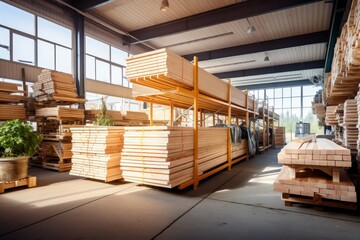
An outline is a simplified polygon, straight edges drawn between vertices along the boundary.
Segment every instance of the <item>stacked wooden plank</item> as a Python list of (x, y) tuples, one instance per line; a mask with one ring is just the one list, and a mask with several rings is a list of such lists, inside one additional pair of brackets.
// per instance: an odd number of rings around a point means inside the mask
[[(181, 87), (192, 90), (193, 84), (193, 64), (168, 49), (161, 49), (159, 50), (153, 51), (133, 56), (127, 59), (127, 76), (133, 83), (163, 91), (173, 90), (177, 87)], [(199, 79), (198, 86), (201, 93), (224, 101), (228, 101), (228, 84), (211, 74), (200, 68), (198, 71)], [(231, 87), (231, 101), (232, 103), (242, 107), (246, 107), (246, 94), (242, 91), (234, 87)], [(249, 109), (253, 110), (253, 100), (249, 99), (248, 105)]]
[(322, 98), (323, 90), (319, 90), (315, 95), (313, 100), (312, 103), (312, 112), (317, 116), (318, 120), (319, 127), (325, 125), (325, 108), (323, 104)]
[(232, 143), (231, 146), (232, 153), (231, 154), (232, 159), (235, 159), (241, 157), (245, 155), (247, 155), (248, 151), (247, 148), (248, 148), (246, 140), (243, 140), (239, 143)]
[(18, 88), (22, 86), (18, 84), (9, 83), (5, 82), (0, 82), (0, 121), (3, 120), (21, 119), (22, 120), (27, 118), (26, 115), (26, 110), (24, 105), (23, 104), (27, 99), (28, 98), (21, 93), (25, 93)]
[(275, 142), (275, 146), (284, 146), (286, 143), (285, 131), (285, 127), (275, 127), (274, 130)]
[(356, 126), (358, 122), (357, 100), (353, 99), (349, 99), (345, 101), (344, 106), (344, 120), (343, 124), (344, 132), (344, 136), (343, 134), (344, 141), (343, 143), (345, 148), (351, 149), (353, 155), (357, 155), (357, 147), (358, 133), (358, 129)]
[(34, 93), (33, 92), (35, 99), (39, 102), (50, 102), (48, 101), (77, 103), (85, 102), (85, 99), (78, 98), (75, 82), (73, 76), (69, 74), (64, 73), (46, 69), (44, 69), (38, 77), (38, 81), (32, 86)]
[(325, 121), (326, 125), (336, 125), (338, 124), (338, 120), (336, 118), (336, 107), (338, 106), (327, 106), (326, 109), (326, 114)]
[(37, 158), (30, 162), (34, 165), (40, 165), (44, 168), (61, 171), (69, 171), (71, 168), (71, 136), (70, 127), (82, 125), (84, 120), (84, 109), (78, 109), (62, 107), (46, 107), (42, 108), (36, 109), (36, 118), (38, 130), (43, 136), (43, 140), (40, 151), (41, 161), (40, 163)]
[(117, 180), (122, 178), (120, 167), (120, 161), (123, 144), (123, 137), (124, 131), (122, 127), (85, 126), (83, 127), (79, 127), (71, 128), (72, 136), (72, 153), (73, 155), (72, 160), (73, 164), (70, 173), (72, 175), (105, 181), (106, 182)]
[(292, 142), (285, 146), (278, 155), (278, 162), (284, 165), (278, 177), (274, 183), (274, 190), (283, 193), (299, 197), (320, 197), (324, 199), (328, 199), (349, 202), (356, 202), (356, 196), (355, 187), (344, 172), (344, 168), (351, 167), (351, 159), (350, 150), (342, 147), (326, 139), (316, 139), (316, 141)]
[[(127, 181), (170, 188), (177, 186), (184, 182), (193, 178), (193, 162), (194, 158), (193, 143), (193, 129), (185, 127), (174, 127), (158, 126), (156, 127), (125, 127), (124, 141), (124, 145), (120, 164), (124, 179)], [(198, 173), (199, 175), (206, 171), (215, 167), (227, 161), (227, 128), (199, 128), (198, 165)], [(238, 145), (238, 149), (234, 147), (234, 153), (238, 156), (244, 152), (244, 143)]]
[[(123, 120), (123, 116), (121, 112), (120, 111), (108, 110), (106, 111), (106, 115), (110, 117), (112, 119), (114, 126), (121, 125), (121, 124)], [(96, 119), (99, 113), (99, 110), (85, 110), (85, 118), (86, 122), (91, 123), (93, 123)]]
[(352, 1), (352, 2), (352, 3), (348, 18), (342, 29), (340, 36), (337, 40), (334, 51), (334, 55), (332, 63), (331, 74), (328, 78), (326, 78), (324, 90), (325, 90), (325, 102), (332, 105), (342, 103), (349, 98), (353, 98), (356, 94), (357, 86), (360, 82), (359, 71), (360, 66), (359, 49), (360, 49), (358, 41), (360, 30), (360, 23), (359, 18), (360, 4), (358, 0)]

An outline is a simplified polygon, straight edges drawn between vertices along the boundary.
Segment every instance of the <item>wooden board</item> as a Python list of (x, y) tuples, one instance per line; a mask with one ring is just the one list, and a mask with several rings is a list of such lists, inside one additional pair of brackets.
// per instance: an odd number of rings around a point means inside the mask
[(28, 176), (28, 177), (23, 179), (12, 181), (4, 182), (0, 182), (0, 193), (4, 193), (6, 189), (17, 188), (15, 187), (26, 186), (30, 188), (36, 186), (36, 177), (34, 176)]

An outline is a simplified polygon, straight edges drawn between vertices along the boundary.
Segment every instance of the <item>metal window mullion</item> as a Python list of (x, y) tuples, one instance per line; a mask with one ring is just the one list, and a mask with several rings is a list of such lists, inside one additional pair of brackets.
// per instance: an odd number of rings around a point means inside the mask
[(38, 16), (35, 15), (35, 21), (34, 19), (35, 23), (34, 21), (35, 27), (35, 32), (34, 49), (34, 65), (37, 66), (38, 66), (38, 20), (37, 22)]
[(13, 33), (12, 29), (9, 29), (9, 43), (10, 47), (9, 45), (10, 55), (10, 61), (13, 61), (13, 44), (14, 46), (13, 41)]

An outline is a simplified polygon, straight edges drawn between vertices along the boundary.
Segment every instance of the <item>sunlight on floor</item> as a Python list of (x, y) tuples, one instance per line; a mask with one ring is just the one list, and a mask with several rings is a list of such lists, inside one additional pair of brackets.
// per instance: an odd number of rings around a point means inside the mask
[(266, 167), (261, 173), (256, 175), (256, 176), (249, 180), (249, 182), (255, 183), (272, 184), (278, 175), (279, 171), (280, 171), (281, 167)]

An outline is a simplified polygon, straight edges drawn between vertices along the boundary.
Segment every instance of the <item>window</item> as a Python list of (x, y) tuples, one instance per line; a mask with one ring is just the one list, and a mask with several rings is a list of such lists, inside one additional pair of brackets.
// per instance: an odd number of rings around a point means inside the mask
[(49, 21), (44, 19), (40, 17), (38, 17), (38, 37), (58, 44), (61, 45), (71, 48), (72, 44), (72, 34), (71, 30), (60, 25)]
[(95, 79), (96, 79), (95, 74), (95, 58), (91, 56), (86, 55), (86, 78)]
[(109, 64), (105, 62), (100, 60), (96, 60), (96, 80), (97, 80), (110, 83), (110, 66)]
[(320, 87), (310, 85), (306, 86), (303, 86), (303, 95), (306, 96), (315, 96), (316, 92), (322, 88)]
[(294, 108), (301, 107), (301, 97), (294, 97), (292, 98), (291, 99), (292, 104), (291, 107)]
[(279, 89), (275, 89), (275, 98), (282, 98), (282, 88), (277, 88)]
[(55, 52), (55, 48), (54, 44), (53, 44), (39, 40), (38, 41), (38, 66), (41, 67), (49, 69), (55, 69), (55, 58), (54, 54)]
[(8, 29), (2, 28), (0, 26), (0, 58), (3, 59), (10, 60), (10, 32)]
[(35, 33), (35, 15), (32, 14), (20, 9), (0, 1), (0, 24), (10, 28), (12, 28), (28, 34), (34, 35)]
[(266, 89), (266, 94), (268, 98), (274, 98), (274, 89)]
[(294, 97), (295, 96), (296, 97), (301, 96), (301, 87), (292, 87), (292, 96)]
[(104, 43), (87, 36), (86, 35), (85, 41), (86, 39), (86, 53), (105, 60), (110, 60), (110, 58), (109, 53), (110, 55), (109, 45), (108, 45)]
[(283, 98), (283, 108), (291, 108), (291, 98)]
[(312, 107), (312, 102), (314, 97), (312, 96), (310, 97), (303, 97), (303, 105), (304, 109), (306, 107)]
[(283, 88), (283, 97), (291, 97), (291, 88)]
[(56, 70), (61, 71), (67, 73), (72, 73), (72, 67), (71, 62), (72, 64), (71, 57), (71, 51), (70, 49), (59, 46), (56, 46)]
[(111, 46), (111, 61), (113, 62), (121, 65), (124, 66), (126, 65), (126, 61), (124, 60), (128, 57), (128, 53), (121, 50), (117, 48)]
[(282, 99), (281, 98), (279, 99), (275, 99), (274, 106), (276, 108), (282, 108), (283, 107), (282, 103)]
[(13, 61), (20, 62), (26, 64), (35, 65), (34, 50), (35, 43), (34, 39), (28, 38), (21, 35), (15, 34), (13, 34)]
[(119, 85), (122, 85), (122, 77), (123, 79), (122, 69), (121, 67), (113, 66), (111, 66), (111, 77), (112, 81), (111, 83)]

